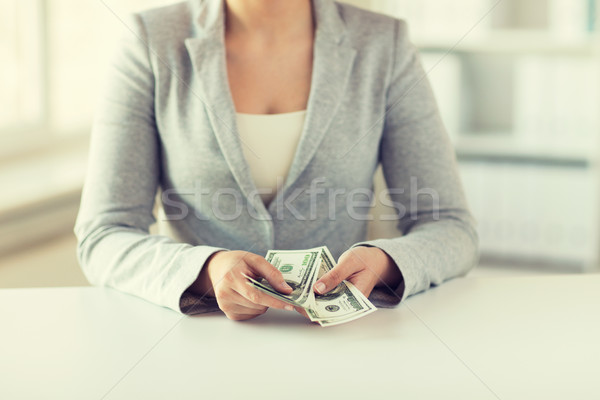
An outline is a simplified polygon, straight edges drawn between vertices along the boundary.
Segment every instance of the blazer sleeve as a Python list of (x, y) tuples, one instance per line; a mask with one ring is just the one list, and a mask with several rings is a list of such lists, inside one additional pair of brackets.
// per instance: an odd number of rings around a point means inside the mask
[(195, 280), (208, 257), (220, 248), (179, 243), (167, 237), (149, 234), (149, 226), (155, 221), (152, 212), (160, 174), (160, 145), (154, 111), (154, 76), (149, 55), (148, 39), (140, 16), (133, 16), (127, 24), (127, 28), (109, 71), (105, 93), (101, 98), (93, 126), (89, 164), (75, 231), (78, 240), (77, 255), (85, 275), (92, 284), (112, 287), (180, 312), (205, 312), (219, 309), (214, 301), (182, 295)]
[(372, 297), (380, 306), (394, 305), (409, 296), (425, 290), (448, 279), (466, 274), (478, 261), (478, 237), (475, 227), (475, 222), (468, 209), (459, 176), (454, 151), (439, 114), (436, 103), (425, 72), (422, 67), (417, 49), (409, 42), (406, 25), (403, 21), (397, 19), (394, 65), (388, 90), (385, 120), (380, 146), (380, 161), (391, 198), (398, 212), (398, 228), (403, 236), (390, 239), (380, 239), (354, 244), (381, 248), (392, 258), (402, 273), (403, 281), (398, 288), (387, 290), (375, 290)]

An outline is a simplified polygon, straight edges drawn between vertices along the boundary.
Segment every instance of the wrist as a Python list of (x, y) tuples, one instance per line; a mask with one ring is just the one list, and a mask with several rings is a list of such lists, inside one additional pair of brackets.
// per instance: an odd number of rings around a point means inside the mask
[(380, 274), (379, 275), (379, 281), (376, 286), (379, 287), (388, 287), (394, 290), (401, 283), (403, 278), (401, 273), (397, 265), (393, 259), (383, 250), (376, 247), (371, 248), (377, 251), (376, 263), (379, 267)]
[(189, 290), (195, 294), (201, 296), (215, 297), (213, 285), (210, 272), (211, 268), (211, 264), (216, 254), (223, 252), (221, 251), (217, 251), (207, 258), (197, 278), (194, 283), (190, 286)]

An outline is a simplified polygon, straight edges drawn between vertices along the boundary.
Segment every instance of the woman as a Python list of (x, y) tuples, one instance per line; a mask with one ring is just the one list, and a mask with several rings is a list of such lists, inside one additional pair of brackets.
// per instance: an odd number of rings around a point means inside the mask
[[(380, 306), (393, 306), (402, 299), (468, 271), (476, 263), (477, 236), (463, 196), (453, 154), (415, 48), (409, 42), (404, 22), (329, 0), (192, 0), (139, 14), (127, 25), (130, 31), (117, 56), (93, 130), (90, 165), (77, 224), (78, 254), (83, 269), (92, 284), (111, 286), (181, 312), (194, 313), (222, 310), (230, 319), (243, 320), (261, 315), (268, 307), (285, 308), (289, 306), (248, 286), (243, 274), (266, 278), (278, 291), (289, 292), (280, 272), (262, 257), (268, 249), (300, 249), (327, 245), (340, 262), (316, 283), (314, 291), (325, 294), (346, 278)], [(368, 193), (377, 164), (381, 162), (403, 236), (365, 242)], [(163, 235), (149, 235), (156, 189), (161, 189)]]

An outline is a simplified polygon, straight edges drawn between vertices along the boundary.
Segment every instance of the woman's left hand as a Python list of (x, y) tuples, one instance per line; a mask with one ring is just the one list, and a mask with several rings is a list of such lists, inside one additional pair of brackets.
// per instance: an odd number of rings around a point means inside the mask
[(394, 289), (402, 282), (402, 275), (398, 267), (389, 255), (382, 250), (376, 247), (357, 246), (348, 250), (342, 254), (336, 266), (330, 271), (324, 275), (315, 283), (314, 288), (315, 292), (319, 294), (323, 294), (332, 290), (344, 280), (349, 281), (367, 297), (368, 297), (375, 286), (386, 286)]

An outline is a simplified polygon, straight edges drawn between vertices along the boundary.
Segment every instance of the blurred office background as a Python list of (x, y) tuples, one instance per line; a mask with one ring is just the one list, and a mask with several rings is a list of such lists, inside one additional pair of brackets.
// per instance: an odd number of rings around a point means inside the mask
[[(482, 261), (472, 275), (493, 275), (597, 272), (600, 238), (600, 166), (597, 161), (600, 155), (600, 42), (596, 21), (599, 0), (347, 0), (354, 5), (406, 19), (433, 86), (445, 122), (455, 146), (468, 199), (480, 226)], [(89, 134), (94, 110), (110, 55), (123, 28), (123, 21), (129, 12), (174, 2), (167, 0), (3, 0), (0, 16), (0, 218), (0, 287), (60, 286), (88, 284), (77, 266), (73, 228), (86, 166)], [(372, 224), (370, 235), (392, 235), (390, 224)]]

